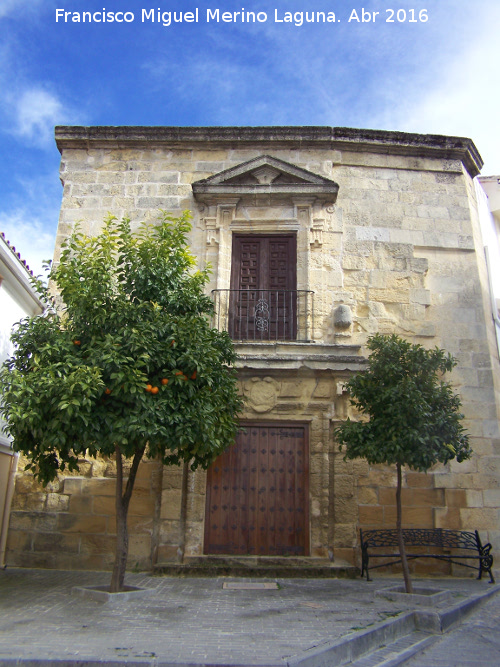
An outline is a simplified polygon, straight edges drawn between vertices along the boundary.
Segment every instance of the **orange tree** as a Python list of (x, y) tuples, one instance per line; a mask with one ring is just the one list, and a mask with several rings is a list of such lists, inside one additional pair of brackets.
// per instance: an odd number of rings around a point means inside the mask
[(346, 420), (335, 431), (341, 449), (345, 447), (345, 459), (364, 458), (371, 464), (387, 464), (396, 466), (397, 474), (396, 504), (397, 510), (397, 533), (406, 591), (411, 594), (412, 588), (406, 556), (402, 530), (402, 505), (401, 500), (402, 466), (425, 472), (438, 462), (444, 463), (454, 459), (460, 462), (471, 457), (468, 437), (461, 423), (463, 416), (460, 411), (461, 402), (449, 383), (442, 380), (442, 375), (456, 365), (455, 358), (438, 348), (428, 350), (418, 344), (412, 344), (394, 334), (386, 335), (377, 334), (368, 339), (367, 347), (371, 352), (367, 371), (354, 376), (345, 384), (352, 402), (363, 418), (359, 421)]
[[(44, 293), (47, 305), (42, 316), (22, 320), (14, 334), (15, 352), (0, 371), (1, 409), (15, 449), (28, 457), (28, 466), (42, 483), (48, 483), (64, 470), (78, 471), (78, 457), (114, 456), (116, 460), (116, 553), (110, 591), (122, 591), (128, 552), (127, 514), (138, 466), (143, 457), (160, 458), (165, 465), (188, 462), (192, 468), (206, 467), (233, 442), (237, 428), (237, 415), (241, 408), (232, 365), (236, 359), (230, 336), (211, 327), (208, 319), (213, 311), (212, 300), (203, 293), (209, 271), (195, 271), (195, 260), (186, 243), (190, 225), (188, 212), (174, 219), (162, 211), (157, 224), (141, 226), (137, 234), (132, 234), (129, 220), (107, 216), (101, 233), (90, 237), (77, 229), (63, 245), (60, 261), (52, 266), (48, 277), (56, 289), (56, 298), (39, 282), (37, 287)], [(124, 472), (124, 459), (132, 459), (128, 476)]]

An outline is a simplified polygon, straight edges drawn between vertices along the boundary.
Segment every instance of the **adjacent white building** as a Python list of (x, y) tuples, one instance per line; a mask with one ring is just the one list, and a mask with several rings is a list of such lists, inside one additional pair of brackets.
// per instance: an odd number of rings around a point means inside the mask
[[(42, 305), (30, 281), (30, 273), (29, 268), (2, 233), (0, 237), (0, 364), (12, 353), (11, 335), (13, 326), (25, 316), (35, 315), (42, 312)], [(11, 499), (13, 490), (13, 480), (17, 465), (17, 457), (12, 450), (8, 436), (4, 433), (0, 419), (0, 566), (4, 566), (4, 558)]]
[(500, 176), (481, 176), (477, 178), (478, 189), (478, 205), (485, 251), (488, 267), (488, 274), (490, 285), (492, 315), (495, 325), (498, 349), (500, 356)]

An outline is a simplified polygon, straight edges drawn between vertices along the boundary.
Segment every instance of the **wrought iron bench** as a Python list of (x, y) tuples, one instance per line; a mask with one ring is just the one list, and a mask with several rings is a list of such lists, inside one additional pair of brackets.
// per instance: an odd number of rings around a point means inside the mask
[[(489, 574), (491, 583), (496, 583), (492, 572), (493, 558), (490, 552), (492, 547), (489, 543), (482, 545), (478, 531), (472, 532), (438, 529), (403, 529), (404, 542), (406, 547), (425, 547), (440, 548), (444, 550), (455, 550), (476, 552), (472, 554), (431, 553), (407, 552), (407, 560), (413, 560), (419, 558), (433, 558), (475, 569), (479, 571), (477, 579), (481, 579), (484, 572)], [(374, 529), (365, 531), (360, 530), (362, 561), (361, 578), (366, 571), (367, 582), (371, 580), (369, 574), (369, 566), (370, 558), (383, 558), (392, 560), (371, 567), (371, 569), (400, 563), (399, 547), (396, 529)], [(477, 565), (469, 564), (468, 560), (477, 560)], [(394, 551), (388, 552), (390, 547), (398, 549), (396, 553)], [(379, 553), (378, 548), (385, 548), (383, 553)], [(373, 549), (377, 549), (374, 554)]]

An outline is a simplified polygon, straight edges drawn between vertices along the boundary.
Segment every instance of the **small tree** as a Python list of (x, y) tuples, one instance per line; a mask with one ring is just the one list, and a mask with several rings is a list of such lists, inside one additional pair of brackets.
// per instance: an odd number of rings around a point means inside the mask
[[(46, 295), (47, 307), (43, 316), (22, 320), (12, 338), (17, 348), (0, 373), (0, 386), (3, 393), (2, 411), (16, 450), (26, 455), (37, 478), (46, 485), (62, 470), (78, 471), (78, 457), (116, 456), (116, 553), (110, 592), (122, 591), (128, 552), (127, 514), (138, 466), (144, 455), (161, 459), (165, 465), (189, 462), (193, 470), (198, 466), (205, 468), (233, 442), (237, 428), (237, 415), (241, 408), (233, 370), (235, 352), (228, 334), (211, 328), (208, 318), (213, 312), (212, 300), (203, 293), (209, 271), (194, 271), (195, 260), (186, 245), (190, 225), (188, 212), (176, 219), (162, 211), (157, 225), (143, 225), (134, 237), (129, 220), (107, 216), (101, 234), (89, 237), (77, 229), (64, 244), (60, 261), (48, 273), (64, 305), (55, 309), (56, 300), (40, 282), (37, 287)], [(124, 458), (131, 459), (128, 477), (124, 473)]]
[(456, 365), (455, 358), (438, 348), (428, 350), (417, 344), (411, 344), (396, 335), (377, 335), (370, 337), (367, 346), (370, 351), (368, 371), (353, 376), (346, 385), (353, 404), (365, 419), (360, 421), (345, 420), (336, 430), (336, 436), (347, 459), (364, 458), (371, 464), (397, 465), (397, 485), (396, 496), (398, 540), (406, 591), (411, 594), (412, 590), (402, 531), (401, 488), (402, 484), (402, 466), (425, 472), (438, 462), (445, 463), (455, 458), (460, 462), (470, 457), (471, 453), (467, 435), (461, 425), (460, 398), (453, 391), (449, 383), (442, 381), (441, 376)]

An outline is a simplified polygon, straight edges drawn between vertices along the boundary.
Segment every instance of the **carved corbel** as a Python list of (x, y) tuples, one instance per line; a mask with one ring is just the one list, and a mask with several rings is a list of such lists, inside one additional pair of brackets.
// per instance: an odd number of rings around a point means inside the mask
[(220, 235), (220, 231), (217, 225), (217, 221), (215, 217), (211, 218), (206, 217), (204, 221), (206, 232), (206, 242), (207, 246), (213, 246), (219, 244)]
[(310, 244), (312, 249), (317, 248), (321, 248), (323, 244), (323, 233), (325, 226), (325, 221), (322, 219), (314, 219), (310, 231)]
[(311, 206), (305, 204), (301, 202), (301, 204), (294, 202), (295, 212), (295, 216), (298, 221), (299, 225), (301, 229), (306, 230), (310, 227), (311, 211)]
[(310, 243), (311, 249), (318, 249), (322, 247), (323, 243), (323, 234), (322, 230), (310, 229)]
[(238, 200), (237, 198), (232, 201), (228, 201), (217, 205), (217, 227), (225, 230), (229, 230), (231, 224), (235, 217)]

